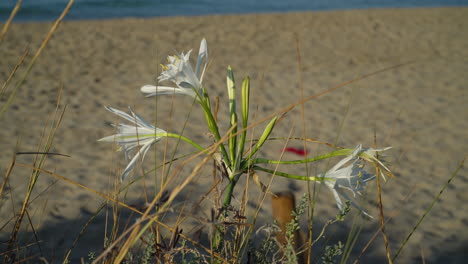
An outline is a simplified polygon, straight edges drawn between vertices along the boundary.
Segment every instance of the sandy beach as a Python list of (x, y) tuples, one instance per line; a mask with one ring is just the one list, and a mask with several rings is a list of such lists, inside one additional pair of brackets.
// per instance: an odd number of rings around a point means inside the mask
[[(358, 144), (373, 146), (375, 132), (379, 147), (392, 146), (386, 157), (396, 177), (388, 180), (383, 187), (384, 210), (391, 219), (386, 228), (392, 253), (396, 250), (466, 155), (468, 136), (468, 8), (433, 8), (429, 9), (392, 9), (274, 14), (126, 19), (95, 21), (67, 21), (60, 26), (17, 94), (14, 102), (1, 119), (0, 140), (0, 173), (2, 177), (16, 151), (36, 151), (49, 115), (54, 111), (58, 92), (63, 87), (61, 105), (66, 107), (62, 122), (57, 131), (51, 151), (66, 154), (72, 157), (50, 156), (44, 168), (105, 194), (111, 193), (117, 169), (125, 165), (124, 154), (113, 151), (112, 144), (96, 142), (100, 138), (113, 134), (114, 130), (109, 124), (120, 121), (102, 106), (111, 106), (124, 110), (129, 106), (149, 121), (166, 130), (179, 133), (190, 112), (184, 134), (206, 147), (211, 143), (202, 111), (187, 97), (144, 98), (139, 89), (144, 84), (154, 84), (167, 55), (192, 49), (195, 58), (201, 38), (205, 37), (208, 43), (210, 62), (204, 82), (212, 98), (220, 96), (219, 119), (226, 129), (228, 125), (226, 79), (226, 67), (231, 64), (239, 84), (247, 74), (251, 77), (252, 119), (259, 120), (306, 97), (316, 94), (363, 75), (400, 64), (404, 65), (371, 76), (308, 101), (304, 104), (306, 136), (351, 149)], [(41, 174), (29, 210), (45, 256), (58, 263), (86, 222), (104, 199), (96, 194), (46, 174)], [(463, 263), (468, 247), (468, 210), (463, 209), (468, 201), (468, 171), (465, 166), (451, 183), (402, 252), (397, 263), (422, 263), (422, 255), (428, 263)], [(13, 24), (1, 46), (0, 76), (5, 81), (27, 46), (35, 53), (52, 23)], [(20, 207), (32, 170), (15, 166), (0, 208), (0, 226), (4, 225)], [(113, 217), (103, 211), (91, 225), (72, 255), (73, 264), (91, 251), (101, 251), (106, 219)], [(375, 181), (368, 186), (367, 198), (363, 205), (376, 219), (366, 221), (359, 240), (349, 259), (354, 260), (379, 226)], [(276, 127), (273, 137), (303, 136), (303, 124), (300, 105), (290, 112)], [(212, 184), (210, 166), (177, 199), (175, 206), (185, 200), (196, 203)], [(315, 227), (319, 228), (338, 213), (333, 196), (325, 189), (318, 196)], [(307, 189), (306, 183), (276, 177), (271, 186), (272, 191), (292, 190), (298, 200)], [(385, 248), (380, 235), (362, 258), (362, 263), (385, 263)], [(330, 242), (345, 238), (353, 221), (351, 216), (346, 222), (335, 225), (327, 236)], [(144, 204), (141, 180), (128, 191), (126, 201), (130, 204)], [(279, 158), (285, 141), (274, 141), (260, 153), (263, 157)], [(167, 143), (163, 141), (155, 154), (148, 154), (142, 169), (149, 171), (154, 160), (160, 161)], [(268, 198), (262, 206), (257, 226), (271, 222), (270, 202)], [(249, 182), (250, 210), (254, 209), (260, 190)], [(196, 165), (195, 161), (185, 166), (173, 185), (180, 184)], [(311, 154), (321, 154), (331, 150), (321, 145), (308, 144)], [(213, 203), (208, 199), (202, 203), (199, 217), (206, 217)], [(33, 155), (20, 155), (15, 162), (33, 165)], [(181, 143), (177, 156), (194, 149)], [(312, 172), (322, 172), (326, 163), (310, 166)], [(7, 227), (0, 232), (0, 238), (4, 241), (11, 229)], [(171, 155), (176, 143), (170, 139), (167, 145)], [(130, 217), (130, 211), (122, 209), (122, 221)], [(201, 224), (190, 218), (186, 224), (193, 227)], [(295, 167), (290, 173), (303, 173), (304, 168)], [(34, 241), (29, 233), (24, 233), (24, 241)], [(256, 127), (255, 133), (260, 134), (265, 122)], [(302, 146), (299, 141), (291, 141), (289, 146)], [(284, 159), (298, 159), (292, 154), (285, 154)], [(269, 182), (269, 176), (261, 174), (262, 181)], [(139, 166), (135, 174), (142, 175)], [(149, 194), (155, 189), (149, 184)]]

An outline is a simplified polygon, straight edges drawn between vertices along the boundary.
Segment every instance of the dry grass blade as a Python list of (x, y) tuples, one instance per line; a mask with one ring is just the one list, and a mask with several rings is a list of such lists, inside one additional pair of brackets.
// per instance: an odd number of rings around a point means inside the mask
[(69, 155), (60, 153), (50, 152), (16, 152), (16, 155), (24, 155), (41, 154), (57, 156), (68, 157), (72, 157)]
[(6, 103), (5, 103), (0, 111), (0, 117), (4, 113), (15, 97), (17, 91), (21, 85), (22, 85), (29, 73), (36, 61), (41, 54), (47, 44), (57, 29), (61, 22), (69, 11), (71, 7), (74, 2), (74, 0), (70, 0), (60, 16), (55, 22), (52, 26), (49, 32), (32, 59), (23, 75), (17, 83), (10, 95)]
[[(358, 256), (353, 262), (353, 264), (355, 264), (359, 263), (360, 259), (364, 254), (380, 232), (381, 226), (374, 232), (374, 233), (369, 240), (365, 245), (361, 251)], [(391, 220), (398, 216), (399, 212), (400, 213), (403, 206), (409, 199), (411, 196), (415, 188), (413, 185), (412, 191), (407, 194), (400, 204), (400, 206), (396, 211), (396, 212), (386, 219), (386, 222), (387, 224), (391, 222)]]
[(19, 67), (23, 64), (25, 59), (28, 55), (29, 54), (29, 50), (26, 50), (23, 55), (20, 59), (19, 61), (13, 69), (10, 74), (6, 81), (4, 83), (0, 91), (0, 98), (2, 98), (9, 84), (10, 83)]
[[(378, 201), (379, 205), (379, 211), (381, 230), (385, 246), (387, 259), (389, 264), (393, 264), (391, 257), (388, 239), (385, 230), (385, 219), (383, 211), (383, 206), (381, 192), (381, 185), (380, 181), (381, 175), (379, 166), (376, 164), (375, 166), (377, 182)], [(374, 131), (374, 147), (377, 148), (377, 140), (376, 131)], [(376, 159), (378, 160), (379, 158), (378, 153), (376, 153)]]
[[(247, 232), (246, 238), (250, 236), (253, 232), (256, 222), (261, 210), (262, 205), (264, 204), (265, 200), (269, 193), (271, 193), (270, 188), (276, 176), (276, 172), (280, 164), (276, 164), (274, 171), (274, 172), (270, 177), (270, 179), (266, 187), (265, 192), (262, 192), (262, 193), (257, 200), (257, 205), (253, 214), (253, 218), (251, 222), (251, 224)], [(279, 156), (278, 160), (283, 160), (283, 157), (285, 153), (284, 148), (288, 145), (289, 141), (289, 137), (290, 138), (293, 131), (293, 127), (291, 127), (291, 128), (286, 141), (283, 147), (283, 151), (281, 151), (280, 158)]]
[[(37, 168), (26, 164), (22, 164), (18, 163), (17, 166), (23, 167), (39, 171), (50, 175), (78, 186), (82, 188), (92, 192), (108, 200), (116, 203), (141, 215), (143, 215), (143, 212), (141, 212), (135, 208), (131, 207), (126, 204), (112, 198), (104, 194), (98, 192), (90, 188), (73, 181), (55, 173), (46, 170), (41, 168)], [(155, 217), (149, 218), (151, 217), (144, 218), (142, 217), (143, 220), (148, 219), (148, 218), (165, 228), (171, 231), (175, 229), (159, 221)], [(195, 241), (184, 235), (180, 233), (181, 237), (197, 246), (201, 247), (205, 250), (209, 251), (210, 250)], [(122, 238), (132, 230), (131, 228), (123, 233), (119, 239), (114, 242), (115, 243), (119, 242)], [(100, 255), (104, 255), (109, 251), (105, 251)]]
[(379, 209), (380, 223), (381, 227), (380, 230), (381, 230), (385, 246), (387, 259), (389, 264), (393, 264), (393, 261), (392, 261), (390, 252), (388, 239), (385, 230), (385, 219), (383, 211), (383, 207), (381, 193), (381, 188), (380, 177), (381, 179), (380, 170), (379, 168), (376, 164), (375, 170), (376, 168), (377, 186), (378, 197)]
[(275, 140), (286, 140), (284, 139), (291, 140), (296, 140), (300, 141), (316, 143), (318, 144), (325, 145), (332, 148), (340, 149), (344, 149), (344, 147), (338, 146), (334, 144), (327, 142), (326, 142), (311, 138), (299, 137), (283, 138), (285, 137), (277, 137), (275, 138), (271, 138), (267, 139), (270, 141)]
[(3, 192), (8, 181), (10, 175), (15, 164), (16, 159), (16, 155), (14, 155), (6, 172), (2, 184), (0, 188), (0, 197), (2, 197)]
[[(131, 232), (127, 239), (124, 243), (115, 259), (114, 263), (121, 263), (128, 252), (133, 245), (153, 223), (156, 223), (173, 232), (174, 229), (161, 222), (156, 218), (159, 216), (150, 217), (149, 214), (159, 200), (169, 183), (180, 171), (186, 163), (203, 154), (207, 154), (207, 157), (198, 165), (187, 179), (172, 192), (167, 202), (164, 203), (159, 210), (162, 211), (171, 204), (171, 203), (183, 188), (195, 177), (202, 166), (210, 159), (212, 154), (217, 150), (219, 145), (226, 141), (233, 128), (231, 128), (220, 141), (203, 151), (201, 151), (186, 160), (175, 169), (167, 179), (159, 192), (147, 208), (138, 222), (120, 236), (111, 246), (112, 247), (131, 231)], [(221, 258), (219, 254), (210, 251), (211, 250), (181, 234), (180, 235), (181, 237), (202, 248), (208, 252), (210, 252), (219, 259), (224, 262), (225, 260)], [(105, 250), (97, 259), (101, 259), (109, 252)], [(141, 224), (144, 220), (150, 220), (142, 229)], [(97, 193), (97, 192), (82, 185), (79, 185), (82, 187)], [(61, 176), (60, 175), (59, 177), (71, 181)], [(118, 200), (117, 203), (122, 204)]]
[[(314, 212), (315, 206), (309, 206), (309, 210), (307, 211), (308, 219), (308, 232), (307, 247), (310, 250), (307, 250), (305, 258), (307, 259), (307, 263), (310, 264), (310, 262), (312, 251), (311, 249), (313, 233), (313, 224)], [(302, 67), (301, 56), (299, 35), (295, 32), (296, 52), (297, 56), (298, 76), (299, 79), (300, 97), (302, 101), (304, 98), (304, 93), (302, 71)], [(301, 103), (301, 108), (302, 130), (302, 137), (306, 139), (305, 103)], [(311, 193), (311, 183), (307, 181), (307, 190), (309, 201), (313, 200), (311, 199), (315, 194), (315, 183)], [(306, 176), (309, 176), (309, 164), (305, 162), (304, 167), (305, 165)], [(307, 142), (303, 140), (303, 149), (306, 150), (307, 148)], [(300, 256), (302, 264), (305, 263), (303, 257), (304, 259), (304, 254), (301, 254)], [(305, 159), (309, 154), (306, 152)]]
[[(11, 250), (16, 242), (17, 236), (24, 218), (25, 214), (27, 214), (27, 208), (30, 202), (32, 192), (39, 176), (40, 170), (33, 170), (31, 176), (29, 180), (28, 187), (26, 194), (23, 200), (22, 206), (18, 215), (15, 222), (8, 245), (7, 250)], [(38, 149), (44, 148), (42, 149), (44, 150), (39, 152), (49, 152), (50, 149), (57, 130), (60, 124), (66, 109), (66, 106), (60, 113), (59, 111), (61, 96), (62, 94), (60, 89), (57, 99), (56, 109), (54, 113), (55, 121), (55, 125), (53, 122), (51, 126), (45, 142), (43, 145), (42, 141), (45, 135), (45, 132), (47, 128), (47, 121), (44, 129), (44, 133), (41, 137), (40, 143), (38, 145)], [(41, 168), (45, 162), (47, 154), (43, 154), (39, 160), (39, 165), (38, 163), (37, 168)], [(15, 255), (5, 255), (5, 262), (15, 261)], [(36, 164), (36, 161), (33, 162)], [(48, 117), (52, 116), (52, 114)], [(37, 161), (37, 155), (36, 158)]]
[(29, 224), (31, 228), (31, 230), (34, 236), (35, 241), (39, 250), (41, 256), (43, 256), (42, 248), (41, 248), (39, 239), (35, 228), (33, 224), (28, 210), (26, 210), (26, 214), (28, 221)]
[(0, 43), (3, 41), (4, 37), (6, 34), (10, 26), (13, 19), (16, 15), (20, 8), (21, 8), (22, 0), (18, 0), (8, 19), (4, 25), (4, 26), (0, 34)]
[(262, 119), (256, 123), (249, 126), (249, 128), (262, 122), (266, 121), (279, 114), (291, 111), (294, 108), (305, 103), (306, 102), (316, 98), (348, 85), (362, 80), (378, 74), (407, 65), (415, 62), (408, 62), (399, 64), (385, 68), (366, 74), (362, 75), (358, 77), (342, 83), (318, 93), (312, 95), (305, 98), (301, 100), (270, 115)]
[[(26, 245), (24, 245), (19, 248), (20, 250), (27, 249), (31, 247), (36, 245), (36, 242), (32, 243), (30, 243)], [(0, 252), (0, 257), (1, 257), (7, 254), (11, 253), (11, 251), (3, 251), (5, 252)], [(24, 258), (23, 261), (25, 260)]]
[[(335, 86), (304, 98), (277, 111), (251, 124), (244, 128), (240, 129), (235, 133), (230, 136), (237, 136), (245, 131), (253, 128), (266, 121), (270, 120), (274, 117), (279, 115), (283, 115), (288, 112), (292, 110), (298, 106), (303, 104), (313, 99), (318, 98), (333, 91), (337, 90), (350, 84), (366, 79), (375, 75), (414, 63), (414, 61), (407, 62), (380, 69), (367, 74), (364, 74), (358, 77), (345, 82), (339, 84)], [(228, 139), (223, 139), (219, 141), (223, 143)], [(316, 140), (310, 139), (311, 142), (315, 142)], [(334, 146), (334, 144), (327, 143), (331, 146)]]
[(398, 256), (401, 252), (404, 247), (414, 233), (422, 222), (426, 216), (431, 210), (440, 197), (441, 195), (455, 177), (456, 176), (458, 175), (458, 171), (463, 167), (465, 160), (464, 158), (460, 163), (456, 170), (454, 171), (452, 175), (446, 183), (435, 197), (431, 204), (420, 218), (412, 230), (405, 239), (400, 246), (396, 253), (392, 259), (394, 261)]
[[(405, 240), (400, 247), (398, 251), (392, 259), (394, 262), (396, 258), (406, 243), (412, 235), (424, 218), (429, 211), (431, 209), (442, 193), (448, 185), (453, 179), (457, 174), (459, 170), (463, 167), (465, 159), (461, 161), (461, 162), (455, 171), (436, 197), (435, 198), (428, 209), (418, 222), (415, 227)], [(375, 239), (380, 231), (381, 227), (380, 227), (372, 236), (364, 247), (359, 255), (352, 264), (357, 264), (364, 253), (369, 247), (374, 239)], [(406, 201), (408, 201), (413, 191), (411, 191), (405, 198), (401, 204), (399, 210), (398, 208), (397, 213), (401, 212), (401, 208)], [(397, 214), (395, 214), (386, 219), (386, 223), (388, 224), (391, 220), (397, 216)]]
[(69, 260), (68, 260), (70, 256), (72, 251), (76, 246), (81, 237), (83, 236), (85, 231), (92, 222), (96, 217), (104, 208), (106, 204), (104, 202), (98, 209), (85, 224), (76, 238), (73, 242), (72, 246), (68, 250), (62, 263), (68, 263)]
[(29, 165), (25, 164), (18, 163), (17, 166), (23, 167), (42, 172), (50, 175), (62, 180), (70, 183), (86, 190), (96, 194), (108, 200), (118, 204), (139, 214), (144, 214), (138, 210), (137, 209), (130, 206), (111, 197), (99, 192), (94, 190), (79, 183), (57, 174), (47, 170)]
[[(121, 263), (128, 252), (138, 238), (142, 236), (143, 232), (150, 226), (155, 219), (151, 219), (142, 229), (139, 225), (135, 227), (122, 247), (117, 257), (116, 258), (115, 263)], [(201, 168), (210, 158), (211, 154), (209, 154), (200, 164), (199, 163), (188, 178), (171, 193), (171, 195), (166, 203), (162, 206), (162, 210), (170, 204), (184, 187), (188, 184)], [(197, 156), (206, 153), (202, 151), (195, 155), (190, 159), (187, 160), (178, 167), (171, 175), (160, 190), (164, 190), (167, 186), (167, 185), (185, 163)], [(154, 199), (144, 214), (143, 213), (142, 219), (146, 219), (148, 217), (149, 213), (154, 207), (156, 203), (160, 199), (161, 191)], [(216, 150), (219, 143), (214, 145), (211, 149), (212, 152)], [(209, 249), (205, 248), (205, 250), (210, 251)]]

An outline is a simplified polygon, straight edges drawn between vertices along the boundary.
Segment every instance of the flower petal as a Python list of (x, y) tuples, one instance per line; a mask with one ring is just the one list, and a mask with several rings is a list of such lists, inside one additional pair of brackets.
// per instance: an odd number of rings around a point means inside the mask
[(329, 170), (330, 171), (335, 171), (337, 170), (344, 165), (350, 161), (356, 158), (356, 157), (360, 152), (362, 148), (362, 145), (358, 145), (353, 151), (352, 154), (347, 156), (340, 161)]
[(343, 207), (341, 199), (339, 196), (339, 195), (336, 189), (335, 188), (331, 188), (333, 189), (330, 189), (336, 201), (337, 206), (341, 212), (342, 210), (343, 212)]
[(128, 177), (130, 173), (133, 169), (134, 168), (136, 163), (139, 159), (140, 155), (142, 155), (141, 160), (142, 162), (144, 158), (144, 157), (152, 144), (145, 144), (141, 149), (137, 151), (137, 152), (132, 159), (128, 164), (121, 176), (121, 181), (125, 181)]
[(175, 87), (161, 86), (147, 85), (143, 85), (145, 86), (141, 87), (141, 92), (145, 93), (147, 97), (172, 94), (181, 94), (190, 96), (195, 98), (196, 96), (195, 92), (190, 88), (183, 88)]
[[(109, 106), (105, 106), (106, 109), (112, 113), (113, 113), (139, 126), (143, 127), (147, 127), (147, 121), (143, 122), (134, 116), (133, 117), (130, 115), (122, 111)], [(154, 128), (154, 126), (150, 125), (150, 127)], [(133, 113), (132, 109), (131, 112)]]
[(138, 124), (142, 125), (144, 127), (152, 129), (155, 129), (155, 127), (145, 120), (139, 115), (135, 113), (131, 107), (129, 105), (129, 109), (131, 113), (131, 114), (138, 122)]
[(350, 198), (347, 194), (339, 190), (338, 189), (339, 194), (345, 198), (345, 199), (350, 201), (351, 205), (358, 209), (360, 211), (365, 215), (369, 217), (369, 218), (373, 218), (373, 216), (372, 216), (365, 211), (360, 207), (352, 200)]
[(127, 178), (134, 167), (139, 157), (143, 160), (150, 147), (164, 135), (157, 135), (166, 133), (166, 131), (155, 127), (142, 118), (142, 117), (135, 113), (131, 107), (129, 107), (130, 111), (130, 115), (120, 110), (110, 107), (106, 107), (107, 110), (133, 123), (133, 125), (125, 124), (112, 125), (118, 129), (118, 134), (116, 134), (99, 139), (98, 141), (109, 141), (114, 142), (121, 146), (120, 150), (124, 150), (126, 159), (130, 159), (130, 152), (135, 149), (141, 147), (131, 159), (121, 176), (122, 181)]
[[(380, 160), (376, 158), (377, 153), (380, 152), (382, 152), (390, 149), (393, 147), (387, 147), (383, 148), (376, 149), (372, 148), (366, 148), (362, 150), (361, 157), (371, 162), (375, 162), (381, 166), (382, 168), (388, 172), (391, 172), (389, 168)], [(385, 179), (385, 175), (383, 178)]]
[[(199, 54), (198, 55), (195, 72), (197, 77), (199, 77), (200, 83), (202, 82), (204, 73), (207, 65), (208, 57), (208, 52), (207, 43), (205, 38), (203, 38), (200, 44)], [(200, 67), (203, 62), (204, 62), (203, 70), (200, 74)]]

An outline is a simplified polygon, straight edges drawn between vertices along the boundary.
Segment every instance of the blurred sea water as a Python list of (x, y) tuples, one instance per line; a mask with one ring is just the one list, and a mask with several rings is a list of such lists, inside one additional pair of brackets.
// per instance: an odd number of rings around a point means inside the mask
[[(91, 19), (100, 19), (130, 17), (186, 16), (198, 15), (219, 14), (264, 13), (321, 10), (360, 9), (375, 8), (433, 7), (450, 6), (468, 6), (468, 0), (76, 0), (66, 19), (70, 20)], [(14, 21), (48, 21), (55, 20), (67, 4), (69, 0), (23, 0), (22, 7)], [(0, 21), (5, 22), (17, 0), (0, 0)]]

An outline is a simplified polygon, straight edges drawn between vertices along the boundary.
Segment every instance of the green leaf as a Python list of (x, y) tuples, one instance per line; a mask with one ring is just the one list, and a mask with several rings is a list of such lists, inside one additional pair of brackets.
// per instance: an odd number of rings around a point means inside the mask
[(254, 147), (252, 151), (251, 151), (246, 159), (247, 160), (249, 160), (263, 145), (268, 138), (272, 131), (276, 123), (278, 117), (276, 115), (269, 123), (265, 129), (264, 130), (262, 135), (257, 143)]
[(247, 132), (246, 127), (247, 129), (248, 123), (249, 108), (250, 86), (250, 78), (247, 76), (244, 80), (242, 84), (241, 96), (242, 98), (242, 126), (244, 130), (241, 134), (240, 137), (240, 142), (238, 143), (237, 154), (237, 158), (234, 166), (238, 166), (242, 157), (242, 155), (244, 151)]
[(325, 180), (334, 180), (330, 178), (320, 177), (310, 176), (306, 176), (291, 174), (274, 170), (272, 170), (257, 166), (255, 166), (254, 165), (253, 170), (258, 170), (263, 171), (269, 173), (273, 175), (276, 175), (292, 179), (302, 180), (309, 181), (313, 181), (322, 182)]
[(247, 127), (249, 111), (250, 91), (250, 78), (247, 76), (244, 80), (242, 84), (242, 89), (241, 93), (242, 101), (242, 114), (243, 128), (245, 128)]
[[(211, 111), (209, 97), (206, 90), (204, 89), (203, 88), (204, 94), (204, 98), (200, 103), (203, 109), (207, 123), (208, 127), (210, 131), (214, 136), (216, 140), (216, 141), (220, 141), (221, 139), (218, 126), (214, 117)], [(224, 144), (220, 144), (219, 147), (224, 160), (227, 164), (229, 167), (231, 164), (228, 154), (225, 148)]]
[(228, 65), (227, 76), (227, 86), (229, 99), (230, 117), (230, 126), (234, 127), (231, 131), (228, 142), (230, 154), (231, 164), (234, 164), (236, 160), (236, 153), (237, 145), (236, 147), (237, 140), (237, 136), (235, 135), (237, 132), (237, 121), (236, 104), (236, 100), (235, 81), (234, 74), (231, 67)]
[(351, 154), (355, 150), (353, 149), (339, 149), (341, 150), (336, 150), (323, 155), (318, 156), (306, 159), (300, 160), (285, 161), (283, 160), (272, 160), (261, 158), (252, 159), (249, 164), (258, 164), (262, 163), (277, 164), (300, 164), (318, 161), (321, 160), (338, 156), (346, 156)]

